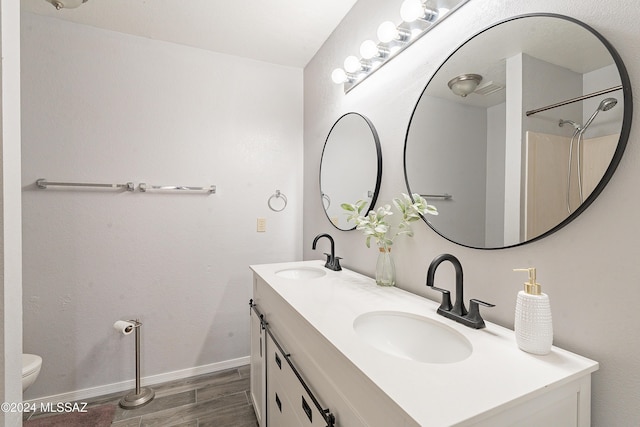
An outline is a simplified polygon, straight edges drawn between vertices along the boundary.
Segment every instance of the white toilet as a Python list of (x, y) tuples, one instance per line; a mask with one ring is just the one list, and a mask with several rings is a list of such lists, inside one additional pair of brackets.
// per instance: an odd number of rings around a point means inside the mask
[(40, 356), (32, 354), (22, 354), (22, 388), (23, 392), (31, 385), (34, 383), (40, 372), (42, 364), (42, 359)]

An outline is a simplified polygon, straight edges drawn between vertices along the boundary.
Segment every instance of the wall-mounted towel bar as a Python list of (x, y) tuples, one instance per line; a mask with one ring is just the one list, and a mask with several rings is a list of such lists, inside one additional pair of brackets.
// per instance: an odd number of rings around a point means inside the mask
[(206, 192), (212, 194), (216, 194), (216, 186), (212, 185), (208, 187), (180, 186), (164, 186), (150, 185), (145, 183), (141, 183), (137, 186), (140, 192), (146, 192), (150, 190), (171, 191), (183, 191)]
[(454, 197), (450, 194), (446, 193), (442, 194), (421, 194), (421, 196), (428, 199), (431, 198), (439, 198), (443, 199), (448, 200), (452, 199)]
[(37, 187), (42, 189), (46, 189), (50, 186), (67, 187), (80, 187), (103, 188), (109, 188), (113, 189), (130, 191), (134, 191), (135, 188), (133, 182), (128, 182), (125, 184), (117, 184), (95, 183), (88, 183), (66, 182), (58, 182), (48, 181), (45, 179), (38, 179), (36, 182)]
[[(125, 184), (88, 183), (70, 182), (54, 182), (41, 178), (36, 181), (36, 186), (41, 189), (46, 189), (53, 186), (66, 187), (100, 188), (119, 190), (124, 190), (133, 192), (135, 190), (135, 186), (133, 182), (128, 182)], [(161, 186), (151, 185), (144, 183), (140, 183), (137, 188), (141, 192), (146, 192), (151, 190), (168, 191), (204, 192), (208, 194), (216, 194), (216, 186), (212, 185), (207, 187), (181, 186)]]

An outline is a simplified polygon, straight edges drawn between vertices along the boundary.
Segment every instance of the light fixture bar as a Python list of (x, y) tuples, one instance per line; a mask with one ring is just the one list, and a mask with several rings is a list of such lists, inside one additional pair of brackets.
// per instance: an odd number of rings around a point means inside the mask
[[(404, 21), (394, 29), (392, 23), (386, 22), (381, 25), (378, 30), (379, 43), (369, 40), (365, 41), (360, 48), (360, 69), (354, 72), (346, 71), (339, 67), (333, 71), (332, 78), (335, 83), (342, 84), (345, 94), (364, 81), (392, 59), (410, 46), (458, 9), (470, 0), (459, 0), (457, 4), (447, 11), (443, 9), (436, 10), (423, 3), (419, 6), (423, 9), (422, 15), (415, 13), (405, 14), (405, 18), (414, 20), (410, 22)], [(357, 57), (349, 57), (348, 64), (352, 67), (346, 67), (352, 70), (356, 68)], [(406, 0), (402, 7), (406, 7)], [(417, 3), (414, 0), (409, 3)]]

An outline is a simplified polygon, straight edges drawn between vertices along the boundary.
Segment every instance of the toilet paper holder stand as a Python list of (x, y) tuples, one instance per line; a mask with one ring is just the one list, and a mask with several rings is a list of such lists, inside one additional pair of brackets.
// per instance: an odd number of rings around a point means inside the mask
[(131, 328), (135, 329), (135, 367), (136, 379), (135, 389), (122, 398), (119, 403), (122, 408), (127, 409), (133, 409), (149, 403), (154, 397), (155, 393), (151, 388), (145, 387), (141, 387), (140, 382), (140, 328), (143, 324), (138, 319), (134, 320), (128, 320), (131, 324), (124, 332), (129, 333)]

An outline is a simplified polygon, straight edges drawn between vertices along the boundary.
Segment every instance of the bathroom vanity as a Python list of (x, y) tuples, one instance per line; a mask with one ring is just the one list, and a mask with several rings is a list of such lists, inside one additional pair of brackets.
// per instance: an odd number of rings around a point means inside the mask
[(436, 314), (437, 303), (397, 288), (378, 287), (373, 279), (348, 270), (331, 271), (323, 267), (322, 260), (250, 266), (254, 273), (251, 309), (251, 396), (261, 427), (314, 426), (384, 427), (425, 426), (528, 426), (555, 425), (588, 427), (590, 423), (591, 373), (599, 369), (596, 362), (555, 347), (547, 356), (534, 356), (518, 349), (513, 331), (488, 322), (485, 329), (471, 329)]

